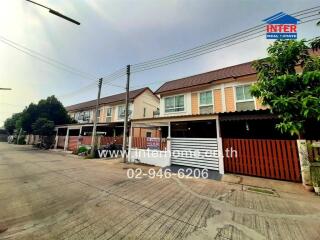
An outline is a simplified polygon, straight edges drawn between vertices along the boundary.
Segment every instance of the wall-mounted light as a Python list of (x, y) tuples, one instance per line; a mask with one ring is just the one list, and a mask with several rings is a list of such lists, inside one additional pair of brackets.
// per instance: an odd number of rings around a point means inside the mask
[(246, 131), (250, 131), (250, 128), (248, 123), (247, 120), (245, 124), (246, 130)]

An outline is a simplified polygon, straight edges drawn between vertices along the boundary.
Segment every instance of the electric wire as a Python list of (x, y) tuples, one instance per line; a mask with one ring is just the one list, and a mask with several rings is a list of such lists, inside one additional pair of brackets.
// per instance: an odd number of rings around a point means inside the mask
[[(190, 51), (186, 50), (186, 51), (171, 55), (170, 54), (171, 58), (166, 57), (164, 58), (169, 58), (160, 62), (160, 59), (156, 60), (159, 62), (154, 62), (148, 65), (135, 67), (137, 65), (132, 65), (132, 72), (138, 72), (148, 70), (152, 68), (155, 68), (163, 66), (174, 63), (176, 62), (186, 60), (191, 58), (189, 57), (196, 57), (200, 55), (205, 54), (218, 47), (227, 43), (230, 43), (241, 39), (242, 38), (251, 36), (260, 33), (264, 32), (266, 30), (261, 30), (257, 32), (256, 33), (256, 29), (250, 31), (247, 31), (245, 34), (241, 34), (235, 38), (232, 39), (228, 41), (223, 42), (220, 44), (216, 44), (212, 45), (212, 43), (207, 44), (197, 48), (194, 48)], [(316, 14), (300, 18), (301, 19), (308, 18), (310, 17), (319, 15), (318, 13)], [(308, 14), (312, 12), (318, 11), (319, 10), (314, 10), (304, 14), (302, 15)], [(236, 34), (231, 35), (235, 37)], [(228, 38), (227, 36), (226, 38), (222, 38), (224, 39)], [(172, 57), (172, 56), (176, 56), (177, 57)], [(155, 61), (151, 60), (150, 62)], [(218, 40), (216, 41), (220, 41), (222, 40)], [(298, 14), (301, 15), (303, 14)], [(252, 29), (254, 28), (249, 28)]]

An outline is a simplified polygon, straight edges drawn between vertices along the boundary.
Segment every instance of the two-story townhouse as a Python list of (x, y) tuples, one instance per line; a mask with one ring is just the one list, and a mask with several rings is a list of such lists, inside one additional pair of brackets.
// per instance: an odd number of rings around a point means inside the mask
[[(67, 108), (68, 114), (78, 123), (60, 126), (56, 126), (58, 138), (56, 147), (73, 150), (79, 143), (77, 136), (81, 140), (85, 138), (81, 136), (91, 136), (93, 128), (93, 121), (95, 113), (96, 100), (92, 100), (65, 107)], [(98, 135), (102, 135), (108, 137), (115, 137), (123, 135), (123, 129), (125, 113), (125, 106), (126, 92), (101, 98), (98, 113), (97, 131)], [(159, 105), (159, 99), (149, 88), (145, 87), (140, 89), (129, 91), (129, 122), (133, 119), (149, 118), (153, 117), (154, 112), (158, 111)], [(137, 130), (133, 133), (137, 136), (152, 136), (157, 134), (156, 131)], [(91, 141), (88, 137), (85, 144), (89, 145)], [(69, 140), (70, 137), (74, 137), (72, 139), (74, 143), (70, 144)]]
[[(176, 152), (195, 151), (202, 154), (187, 155), (171, 154), (170, 159), (170, 165), (181, 165), (189, 167), (206, 168), (212, 170), (218, 170), (222, 175), (224, 171), (294, 181), (301, 181), (299, 169), (299, 161), (297, 155), (297, 147), (295, 139), (291, 136), (281, 134), (275, 127), (278, 121), (277, 116), (271, 114), (269, 109), (261, 105), (261, 102), (250, 95), (250, 86), (257, 81), (257, 73), (251, 62), (245, 63), (167, 82), (154, 92), (160, 97), (160, 109), (158, 117), (148, 119), (135, 119), (132, 123), (132, 128), (144, 125), (153, 128), (157, 127), (161, 128), (161, 137), (168, 138), (168, 147), (172, 153)], [(227, 147), (232, 150), (236, 148), (240, 158), (226, 156)], [(209, 150), (217, 150), (220, 155), (202, 155)], [(259, 155), (268, 157), (254, 157)], [(266, 163), (261, 161), (272, 161)], [(283, 174), (286, 170), (288, 173)]]

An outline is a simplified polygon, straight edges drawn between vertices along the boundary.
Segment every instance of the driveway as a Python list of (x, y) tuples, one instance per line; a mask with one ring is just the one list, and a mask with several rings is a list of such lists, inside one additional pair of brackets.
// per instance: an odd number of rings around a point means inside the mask
[(246, 191), (245, 186), (238, 184), (231, 184), (211, 180), (179, 179), (175, 176), (167, 179), (143, 177), (142, 179), (128, 179), (125, 165), (112, 161), (89, 160), (59, 153), (34, 150), (28, 146), (15, 146), (0, 142), (0, 229), (9, 228), (0, 234), (0, 239), (222, 239), (320, 239), (320, 198), (302, 190), (298, 193), (286, 192), (278, 192), (277, 196)]

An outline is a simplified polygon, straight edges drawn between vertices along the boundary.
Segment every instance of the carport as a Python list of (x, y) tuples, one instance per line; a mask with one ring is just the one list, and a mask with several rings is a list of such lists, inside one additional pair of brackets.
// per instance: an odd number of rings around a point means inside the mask
[[(132, 128), (139, 127), (137, 128), (161, 129), (161, 133), (160, 138), (167, 137), (167, 143), (166, 152), (170, 155), (166, 158), (160, 157), (152, 162), (167, 161), (167, 163), (160, 166), (165, 166), (176, 165), (197, 168), (204, 168), (217, 171), (222, 174), (224, 173), (222, 149), (222, 143), (220, 135), (219, 123), (217, 114), (203, 114), (201, 115), (192, 115), (160, 117), (156, 118), (132, 120)], [(131, 151), (137, 148), (136, 144), (131, 139), (130, 146)], [(136, 154), (130, 156), (131, 160), (135, 160)], [(167, 134), (163, 134), (167, 130)]]

